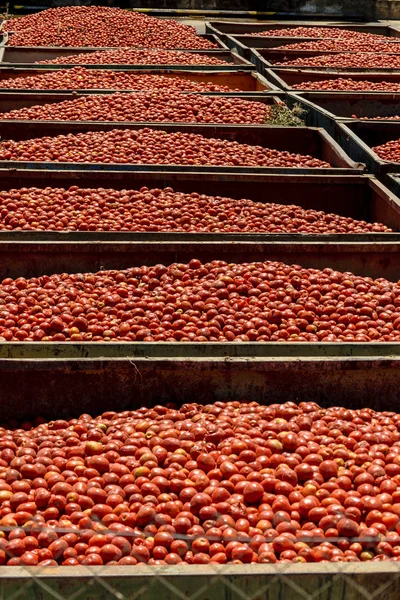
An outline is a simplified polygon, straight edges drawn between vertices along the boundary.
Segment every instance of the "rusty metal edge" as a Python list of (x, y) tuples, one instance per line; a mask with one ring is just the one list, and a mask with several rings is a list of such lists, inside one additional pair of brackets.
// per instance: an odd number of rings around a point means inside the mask
[(174, 361), (178, 359), (186, 361), (207, 361), (228, 362), (233, 359), (259, 361), (311, 360), (320, 362), (349, 360), (353, 361), (372, 362), (383, 359), (400, 362), (400, 342), (370, 342), (366, 343), (306, 342), (301, 343), (291, 342), (280, 343), (270, 342), (244, 342), (240, 343), (228, 342), (224, 343), (214, 342), (203, 343), (157, 342), (89, 342), (84, 343), (68, 342), (3, 342), (0, 346), (0, 361), (39, 360), (60, 360), (105, 359), (126, 359), (161, 360)]
[[(315, 574), (324, 575), (336, 575), (340, 573), (347, 575), (366, 575), (372, 577), (379, 574), (396, 575), (400, 574), (400, 565), (396, 562), (369, 562), (362, 563), (334, 563), (281, 564), (221, 565), (224, 576), (245, 576), (249, 577), (257, 575), (274, 576), (281, 574), (286, 576)], [(98, 566), (50, 567), (40, 570), (40, 577), (46, 579), (52, 579), (60, 577), (91, 578), (96, 575), (105, 578), (125, 577), (134, 578), (146, 576), (152, 577), (156, 572), (165, 576), (174, 576), (178, 577), (187, 576), (215, 577), (219, 569), (217, 565), (212, 566), (206, 565), (169, 565), (155, 568), (151, 566), (141, 565), (135, 565), (133, 569), (131, 566)], [(5, 578), (12, 579), (30, 578), (37, 575), (37, 567), (13, 567), (0, 567), (0, 580)]]
[(335, 138), (340, 145), (349, 156), (354, 160), (359, 160), (363, 162), (372, 173), (378, 177), (383, 177), (384, 184), (386, 181), (386, 176), (388, 172), (400, 172), (400, 163), (382, 160), (374, 151), (358, 134), (351, 129), (351, 125), (356, 124), (362, 127), (373, 126), (380, 126), (385, 123), (391, 125), (398, 126), (399, 130), (398, 138), (400, 135), (400, 122), (392, 121), (388, 121), (340, 120), (335, 120)]

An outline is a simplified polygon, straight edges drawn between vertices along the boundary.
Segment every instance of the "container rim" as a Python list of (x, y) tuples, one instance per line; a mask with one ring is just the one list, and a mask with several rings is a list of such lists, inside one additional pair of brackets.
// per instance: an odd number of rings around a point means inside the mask
[(285, 360), (331, 362), (345, 359), (355, 361), (366, 361), (375, 362), (380, 359), (400, 362), (400, 342), (339, 343), (335, 342), (287, 342), (283, 343), (271, 342), (206, 342), (202, 343), (160, 342), (114, 342), (1, 342), (0, 347), (0, 362), (15, 362), (15, 360), (50, 360), (58, 362), (65, 360), (129, 359), (182, 361), (212, 361), (227, 362), (231, 360), (254, 361), (276, 361)]
[(291, 564), (285, 563), (279, 564), (223, 565), (219, 567), (207, 565), (169, 565), (153, 567), (148, 565), (122, 566), (94, 566), (86, 567), (81, 565), (72, 567), (64, 566), (40, 569), (36, 567), (5, 566), (0, 569), (0, 579), (30, 579), (37, 576), (39, 570), (41, 579), (72, 578), (91, 578), (95, 576), (103, 578), (135, 578), (158, 575), (182, 577), (190, 576), (215, 577), (219, 572), (225, 576), (245, 576), (250, 577), (254, 575), (276, 576), (307, 575), (336, 575), (341, 573), (345, 575), (362, 575), (369, 576), (386, 574), (390, 576), (398, 575), (400, 568), (397, 561), (390, 561), (378, 562), (369, 561), (361, 563), (321, 563)]

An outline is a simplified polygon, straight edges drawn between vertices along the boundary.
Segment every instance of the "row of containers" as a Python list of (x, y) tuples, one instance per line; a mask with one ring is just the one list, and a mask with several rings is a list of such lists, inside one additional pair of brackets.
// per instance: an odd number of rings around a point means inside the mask
[[(0, 160), (1, 190), (35, 187), (111, 187), (117, 189), (171, 187), (176, 191), (296, 205), (369, 222), (379, 222), (391, 228), (391, 232), (317, 234), (301, 233), (236, 233), (49, 231), (0, 230), (0, 261), (2, 278), (32, 277), (59, 272), (87, 272), (161, 263), (184, 263), (195, 257), (204, 262), (218, 258), (229, 263), (271, 260), (323, 269), (327, 267), (395, 282), (400, 279), (400, 163), (381, 161), (370, 147), (400, 137), (400, 121), (369, 120), (364, 117), (396, 115), (399, 93), (366, 92), (296, 91), (297, 83), (338, 78), (400, 82), (400, 72), (356, 72), (274, 67), (269, 55), (277, 56), (279, 46), (300, 41), (292, 37), (256, 35), (261, 31), (288, 29), (291, 23), (276, 25), (209, 22), (204, 36), (218, 44), (217, 50), (196, 52), (225, 61), (226, 65), (145, 65), (85, 64), (86, 69), (159, 75), (227, 86), (229, 91), (206, 94), (241, 98), (280, 108), (288, 106), (305, 121), (300, 125), (285, 121), (257, 125), (118, 122), (118, 128), (136, 130), (145, 127), (162, 131), (189, 133), (311, 156), (330, 163), (328, 167), (246, 167), (50, 162)], [(115, 410), (130, 405), (173, 400), (184, 403), (188, 397), (200, 400), (239, 397), (270, 401), (313, 399), (318, 402), (389, 408), (400, 399), (400, 349), (398, 343), (209, 343), (26, 343), (21, 341), (0, 343), (0, 419), (41, 414), (52, 417), (86, 412), (107, 410), (112, 396)], [(5, 33), (0, 51), (0, 112), (71, 100), (91, 94), (111, 94), (113, 90), (65, 90), (10, 87), (9, 79), (42, 75), (73, 68), (75, 64), (37, 64), (45, 60), (91, 52), (94, 48), (25, 48), (8, 46)], [(22, 141), (36, 138), (116, 129), (115, 121), (58, 121), (3, 119), (0, 114), (0, 139)], [(379, 24), (357, 25), (335, 25), (339, 30), (384, 35), (400, 48), (400, 30)]]
[[(379, 114), (383, 108), (395, 114), (396, 94), (366, 93), (296, 92), (294, 82), (327, 77), (327, 73), (272, 67), (265, 42), (280, 45), (281, 40), (248, 35), (255, 31), (284, 28), (290, 25), (208, 23), (206, 35), (220, 46), (216, 50), (197, 53), (225, 60), (224, 65), (85, 65), (94, 70), (169, 76), (199, 83), (211, 82), (229, 89), (206, 94), (251, 100), (276, 109), (275, 121), (259, 125), (118, 122), (117, 128), (135, 130), (143, 128), (188, 133), (311, 156), (327, 163), (325, 167), (194, 166), (14, 160), (0, 160), (0, 189), (57, 188), (113, 188), (117, 190), (169, 187), (176, 191), (290, 205), (386, 225), (392, 232), (316, 234), (300, 233), (45, 231), (0, 230), (1, 278), (35, 277), (53, 273), (96, 272), (105, 269), (122, 269), (144, 265), (187, 263), (194, 258), (206, 263), (218, 259), (228, 263), (276, 261), (312, 268), (337, 270), (397, 282), (400, 278), (400, 184), (395, 163), (381, 165), (368, 145), (400, 137), (400, 124), (354, 120), (350, 114)], [(53, 419), (171, 402), (182, 403), (236, 399), (255, 400), (261, 403), (311, 400), (326, 405), (343, 405), (354, 409), (368, 406), (381, 410), (394, 410), (400, 401), (400, 343), (246, 342), (213, 343), (123, 342), (4, 342), (0, 342), (0, 421), (31, 418), (40, 414)], [(144, 600), (159, 597), (209, 597), (210, 591), (220, 598), (272, 598), (289, 593), (304, 597), (320, 592), (340, 600), (379, 595), (382, 588), (387, 600), (398, 599), (397, 571), (393, 562), (363, 564), (224, 565), (223, 577), (209, 566), (170, 567), (167, 576), (146, 567), (67, 567), (45, 570), (34, 580), (42, 598), (79, 596), (90, 584), (91, 598), (132, 597), (132, 589)], [(70, 100), (93, 94), (110, 94), (114, 90), (21, 88), (21, 77), (33, 77), (73, 68), (73, 64), (38, 64), (39, 61), (91, 52), (91, 48), (21, 48), (8, 46), (5, 34), (0, 49), (0, 113)], [(38, 138), (116, 129), (115, 121), (63, 121), (3, 119), (0, 114), (0, 139), (21, 142)], [(35, 596), (32, 575), (22, 567), (3, 568), (0, 578), (4, 598), (14, 597), (17, 588)], [(378, 25), (345, 25), (344, 29), (400, 36), (400, 31)], [(18, 79), (18, 87), (10, 87), (9, 79)]]
[[(299, 23), (286, 23), (270, 25), (211, 22), (207, 25), (207, 31), (217, 33), (222, 41), (240, 55), (253, 63), (270, 84), (285, 92), (289, 107), (299, 106), (302, 110), (306, 124), (311, 127), (322, 127), (333, 137), (353, 160), (364, 163), (368, 171), (376, 176), (398, 195), (399, 189), (396, 175), (400, 170), (400, 161), (382, 159), (372, 148), (400, 138), (400, 28), (377, 23), (345, 25), (341, 24), (330, 25), (300, 24), (302, 31), (296, 34)], [(376, 42), (370, 36), (365, 42), (360, 38), (340, 34), (340, 30), (379, 37)]]

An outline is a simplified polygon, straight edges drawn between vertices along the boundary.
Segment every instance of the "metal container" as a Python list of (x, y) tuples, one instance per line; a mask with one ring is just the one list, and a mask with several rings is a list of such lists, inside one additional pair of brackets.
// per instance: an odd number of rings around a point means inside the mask
[[(239, 89), (241, 95), (254, 94), (262, 92), (267, 92), (280, 89), (271, 83), (264, 77), (256, 72), (224, 70), (223, 68), (217, 71), (208, 71), (207, 67), (205, 70), (199, 71), (181, 70), (179, 71), (164, 69), (146, 71), (141, 71), (141, 74), (161, 75), (167, 77), (172, 77), (201, 83), (210, 82), (216, 85), (223, 85), (232, 88), (232, 94), (236, 95), (240, 93), (233, 90)], [(22, 77), (29, 77), (37, 75), (43, 75), (47, 72), (42, 69), (28, 69), (12, 67), (5, 67), (0, 65), (0, 93), (11, 94), (31, 94), (35, 91), (30, 88), (25, 89), (17, 88), (2, 88), (2, 81)], [(113, 91), (124, 91), (122, 90), (98, 90), (90, 89), (88, 90), (71, 90), (72, 93), (87, 94), (109, 93)], [(41, 94), (58, 94), (67, 92), (69, 90), (36, 90)], [(124, 67), (115, 67), (112, 71), (121, 72), (128, 72)], [(207, 95), (220, 95), (220, 92), (207, 92)], [(225, 96), (231, 92), (221, 92)]]
[[(277, 36), (269, 37), (253, 35), (244, 35), (240, 34), (230, 35), (226, 34), (224, 38), (225, 45), (230, 48), (236, 50), (239, 54), (248, 58), (250, 57), (250, 49), (274, 49), (281, 46), (300, 43), (321, 41), (321, 38), (313, 37), (279, 37)], [(393, 52), (400, 52), (396, 48), (396, 44), (400, 43), (400, 38), (394, 37), (388, 39), (388, 42), (393, 42), (394, 47)], [(334, 38), (323, 38), (326, 39), (336, 39)]]
[[(36, 64), (36, 61), (50, 60), (62, 56), (70, 56), (102, 50), (98, 48), (75, 49), (51, 48), (41, 48), (43, 49), (10, 47), (0, 47), (0, 63), (4, 66), (14, 65), (25, 68), (44, 69), (61, 69), (70, 68), (77, 65), (50, 64)], [(195, 52), (206, 57), (212, 57), (226, 62), (226, 65), (136, 65), (83, 65), (88, 68), (99, 69), (113, 69), (117, 66), (122, 67), (126, 70), (151, 70), (158, 69), (187, 70), (196, 71), (205, 69), (213, 71), (224, 69), (239, 69), (250, 70), (254, 68), (251, 64), (238, 54), (223, 50), (203, 50)], [(189, 54), (195, 51), (187, 51)]]
[[(318, 92), (315, 90), (297, 90), (295, 85), (310, 81), (320, 81), (331, 80), (339, 78), (346, 79), (352, 79), (360, 81), (368, 80), (374, 82), (381, 82), (385, 81), (390, 82), (400, 83), (400, 73), (397, 71), (385, 71), (383, 74), (382, 71), (362, 71), (358, 70), (354, 72), (338, 71), (331, 70), (330, 72), (325, 71), (311, 70), (307, 68), (292, 67), (288, 68), (279, 67), (272, 69), (265, 69), (264, 76), (275, 85), (282, 89), (300, 94), (308, 91)], [(322, 93), (348, 94), (352, 93), (347, 91), (341, 92), (324, 92)], [(361, 92), (367, 94), (381, 94), (385, 92)], [(396, 93), (392, 92), (386, 92), (392, 96), (397, 98)]]
[[(366, 175), (327, 176), (323, 175), (247, 175), (209, 174), (206, 179), (201, 173), (125, 172), (116, 173), (104, 171), (96, 173), (85, 171), (50, 171), (32, 170), (18, 171), (2, 169), (0, 173), (0, 190), (7, 190), (24, 187), (68, 187), (74, 184), (84, 188), (111, 187), (117, 189), (163, 188), (170, 187), (179, 192), (190, 193), (194, 191), (202, 194), (240, 199), (244, 198), (263, 203), (276, 202), (283, 205), (296, 204), (306, 209), (319, 210), (369, 222), (381, 222), (396, 231), (400, 232), (400, 200), (372, 176)], [(400, 233), (335, 234), (322, 236), (314, 234), (221, 233), (154, 233), (82, 232), (0, 231), (0, 242), (41, 241), (65, 242), (80, 241), (169, 241), (191, 241), (194, 237), (198, 240), (207, 242), (228, 241), (264, 242), (269, 241), (297, 241), (312, 242), (319, 241), (336, 242), (340, 241), (369, 242), (400, 241)]]
[[(13, 110), (35, 106), (58, 103), (65, 101), (71, 101), (83, 96), (94, 95), (83, 90), (69, 91), (28, 91), (19, 92), (11, 91), (0, 91), (0, 123), (4, 123), (7, 120), (1, 120), (1, 113), (5, 113)], [(211, 94), (204, 92), (201, 95), (209, 96), (210, 95), (221, 97), (238, 98), (249, 101), (258, 102), (267, 106), (278, 105), (282, 104), (285, 97), (284, 91), (272, 91), (260, 94), (240, 93), (227, 93), (222, 92)], [(115, 93), (141, 93), (127, 90), (102, 90), (97, 92), (98, 95), (109, 95)], [(120, 124), (124, 126), (125, 122), (117, 121), (110, 121), (106, 122), (101, 122), (107, 129), (107, 125), (112, 124), (114, 128)], [(16, 128), (27, 121), (26, 120), (12, 120)], [(58, 125), (62, 128), (61, 120)], [(38, 123), (32, 119), (31, 123)], [(40, 128), (38, 128), (38, 135), (40, 135)], [(158, 92), (162, 95), (162, 89)], [(77, 123), (73, 121), (69, 123)]]
[[(297, 344), (293, 343), (189, 344), (169, 343), (43, 344), (2, 343), (0, 347), (0, 418), (28, 418), (42, 414), (49, 418), (76, 415), (83, 412), (98, 414), (112, 406), (114, 410), (169, 401), (182, 403), (193, 397), (198, 402), (210, 402), (210, 394), (213, 399), (248, 399), (263, 402), (280, 402), (292, 398), (298, 401), (309, 399), (325, 404), (350, 404), (352, 408), (368, 405), (376, 408), (392, 410), (400, 401), (400, 344)], [(174, 261), (185, 262), (194, 255), (205, 261), (218, 257), (225, 261), (277, 260), (319, 268), (351, 269), (360, 274), (387, 277), (396, 281), (399, 277), (400, 264), (397, 260), (400, 244), (391, 242), (368, 243), (319, 241), (313, 243), (276, 241), (269, 243), (211, 242), (118, 242), (55, 242), (9, 243), (3, 257), (1, 252), (2, 276), (15, 275), (8, 271), (11, 265), (19, 275), (72, 271), (86, 271)], [(321, 194), (328, 193), (329, 185), (339, 188), (330, 191), (332, 201), (342, 198), (341, 186), (332, 180), (321, 185)], [(294, 178), (291, 189), (301, 189), (299, 178)], [(356, 180), (374, 183), (370, 178), (361, 176)], [(130, 181), (121, 176), (119, 185), (127, 185)], [(19, 173), (12, 173), (13, 181), (18, 182)], [(348, 190), (347, 203), (355, 194)], [(261, 181), (257, 191), (261, 194), (264, 185)], [(248, 182), (242, 180), (242, 185), (251, 189)], [(306, 196), (309, 192), (305, 189), (300, 192)], [(62, 172), (57, 182), (61, 185)]]
[[(335, 138), (336, 122), (350, 123), (359, 122), (366, 123), (370, 122), (375, 123), (372, 117), (383, 116), (400, 116), (400, 94), (381, 93), (375, 92), (371, 94), (362, 92), (344, 92), (337, 94), (333, 92), (304, 92), (297, 94), (287, 94), (287, 102), (289, 107), (299, 106), (305, 111), (303, 117), (308, 126), (325, 128)], [(379, 122), (397, 123), (392, 120), (379, 119)], [(367, 117), (362, 119), (357, 117)]]
[[(250, 59), (256, 66), (257, 70), (264, 74), (265, 68), (285, 68), (284, 64), (276, 64), (279, 62), (294, 60), (298, 58), (308, 58), (318, 56), (344, 54), (355, 54), (349, 51), (345, 52), (333, 51), (319, 51), (305, 50), (301, 51), (293, 50), (288, 50), (280, 51), (273, 49), (257, 49), (252, 48), (250, 51)], [(341, 71), (338, 67), (305, 65), (301, 67), (296, 67), (289, 64), (287, 68), (324, 70), (325, 71)], [(344, 72), (363, 71), (368, 74), (370, 69), (363, 69), (359, 67), (343, 67)], [(394, 69), (388, 68), (374, 69), (380, 72), (390, 72)], [(371, 54), (398, 55), (400, 52), (386, 53), (381, 53), (377, 52)], [(400, 70), (400, 67), (394, 71)]]
[(361, 121), (353, 120), (355, 122), (337, 123), (335, 131), (335, 137), (340, 144), (354, 160), (362, 160), (367, 166), (368, 170), (375, 174), (376, 176), (385, 178), (386, 174), (400, 172), (400, 163), (391, 162), (382, 160), (372, 149), (373, 147), (384, 144), (389, 141), (399, 139), (400, 137), (400, 122), (386, 121)]
[(307, 123), (312, 126), (321, 126), (317, 118), (312, 117), (314, 112), (320, 113), (332, 120), (347, 122), (374, 120), (375, 117), (383, 117), (380, 122), (384, 121), (386, 116), (390, 122), (390, 117), (400, 116), (400, 95), (396, 94), (374, 92), (370, 94), (366, 92), (352, 92), (335, 94), (334, 92), (304, 92), (300, 94), (289, 94), (290, 102), (300, 102), (308, 111), (309, 119)]
[(216, 125), (160, 123), (122, 123), (36, 121), (1, 121), (0, 126), (0, 137), (4, 139), (24, 140), (39, 137), (93, 131), (101, 131), (119, 128), (138, 130), (144, 127), (170, 132), (194, 133), (209, 137), (223, 139), (280, 150), (309, 155), (328, 162), (333, 167), (317, 169), (313, 168), (269, 167), (249, 167), (157, 165), (147, 165), (99, 163), (28, 162), (16, 161), (0, 161), (0, 168), (59, 170), (93, 170), (97, 171), (108, 170), (128, 172), (139, 170), (168, 172), (173, 171), (211, 173), (215, 172), (246, 173), (271, 173), (314, 174), (349, 174), (364, 170), (364, 165), (351, 160), (340, 147), (324, 130), (318, 128), (241, 125)]
[[(110, 241), (99, 240), (99, 236), (82, 235), (82, 241), (77, 241), (77, 234), (72, 241), (66, 241), (67, 235), (60, 234), (51, 240), (37, 242), (32, 235), (30, 241), (21, 241), (21, 235), (15, 237), (18, 241), (0, 241), (1, 278), (34, 277), (46, 274), (65, 272), (96, 272), (102, 269), (123, 269), (133, 266), (189, 262), (194, 257), (206, 262), (218, 259), (231, 263), (246, 262), (261, 262), (266, 260), (281, 261), (288, 264), (299, 264), (305, 267), (323, 269), (329, 267), (343, 272), (351, 271), (361, 276), (381, 277), (394, 281), (400, 280), (400, 240), (398, 234), (392, 242), (390, 238), (379, 241), (359, 241), (346, 241), (345, 235), (332, 241), (325, 240), (325, 236), (314, 236), (314, 241), (303, 241), (301, 236), (288, 236), (280, 242), (280, 236), (247, 236), (222, 236), (189, 234), (179, 239), (179, 235), (114, 235)], [(8, 235), (8, 240), (13, 240), (13, 235)]]
[[(275, 260), (318, 268), (330, 267), (373, 277), (385, 277), (396, 282), (400, 277), (400, 262), (395, 259), (400, 250), (400, 234), (325, 235), (175, 233), (53, 232), (2, 231), (0, 235), (0, 277), (30, 277), (53, 272), (97, 271), (103, 268), (122, 268), (137, 265), (188, 261), (194, 256), (206, 261), (219, 257), (227, 262)], [(205, 178), (199, 173), (128, 172), (113, 173), (105, 171), (99, 173), (80, 171), (67, 174), (62, 171), (47, 172), (43, 177), (41, 170), (31, 171), (0, 171), (2, 189), (26, 187), (68, 187), (73, 184), (82, 187), (113, 187), (119, 189), (130, 189), (171, 187), (176, 191), (201, 193), (239, 198), (245, 197), (257, 201), (277, 201), (283, 204), (297, 203), (304, 207), (325, 210), (351, 217), (384, 222), (398, 230), (400, 222), (400, 201), (372, 177), (359, 175), (345, 177), (261, 175), (244, 175), (212, 174)]]
[(398, 410), (400, 403), (400, 343), (243, 343), (128, 343), (124, 342), (94, 343), (35, 343), (3, 342), (0, 347), (0, 420), (12, 418), (20, 421), (42, 415), (49, 419), (78, 416), (83, 413), (97, 415), (107, 410), (125, 410), (173, 401), (180, 405), (189, 401), (206, 403), (218, 400), (255, 400), (262, 403), (312, 400), (324, 405), (344, 405), (354, 409), (367, 406), (380, 410)]

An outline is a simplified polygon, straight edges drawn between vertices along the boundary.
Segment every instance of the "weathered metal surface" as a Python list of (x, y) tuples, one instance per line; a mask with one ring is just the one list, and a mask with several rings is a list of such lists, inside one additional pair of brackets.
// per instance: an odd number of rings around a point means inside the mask
[(375, 146), (381, 145), (392, 140), (396, 140), (400, 138), (400, 122), (392, 121), (355, 121), (353, 122), (337, 123), (335, 129), (335, 137), (340, 144), (351, 157), (355, 160), (359, 160), (366, 164), (369, 171), (380, 177), (384, 177), (391, 172), (395, 173), (400, 172), (400, 163), (386, 161), (381, 159), (372, 149)]
[[(353, 408), (368, 406), (381, 410), (394, 410), (400, 406), (400, 389), (398, 385), (400, 370), (399, 344), (365, 344), (276, 344), (270, 343), (184, 344), (172, 343), (124, 344), (110, 343), (100, 346), (95, 343), (78, 346), (74, 344), (31, 344), (9, 343), (1, 345), (2, 355), (10, 358), (0, 358), (0, 420), (15, 418), (23, 420), (42, 414), (50, 419), (76, 416), (85, 412), (95, 415), (107, 410), (121, 410), (173, 401), (180, 405), (190, 400), (201, 403), (219, 400), (247, 399), (264, 403), (313, 400), (324, 405), (340, 404)], [(76, 358), (66, 358), (73, 353)]]
[(188, 262), (194, 257), (206, 262), (216, 259), (232, 262), (276, 260), (291, 264), (300, 264), (305, 267), (324, 269), (328, 267), (342, 271), (352, 271), (359, 275), (386, 278), (393, 281), (400, 280), (400, 241), (374, 242), (327, 242), (321, 236), (321, 241), (305, 242), (299, 240), (281, 241), (252, 241), (236, 239), (232, 240), (204, 241), (88, 241), (76, 242), (50, 241), (34, 242), (8, 241), (0, 242), (0, 269), (1, 277), (32, 277), (45, 274), (61, 272), (91, 272), (103, 269), (122, 269), (134, 266), (149, 265), (160, 263)]
[(33, 361), (25, 360), (0, 361), (1, 402), (0, 413), (2, 420), (10, 418), (26, 419), (41, 414), (50, 419), (77, 416), (85, 412), (95, 415), (107, 410), (121, 410), (171, 401), (181, 404), (190, 400), (201, 403), (212, 402), (218, 399), (245, 399), (268, 403), (292, 400), (303, 401), (312, 399), (322, 404), (344, 404), (352, 408), (370, 406), (382, 410), (393, 410), (399, 406), (398, 381), (400, 373), (399, 362), (392, 359), (375, 361), (305, 361), (300, 358), (292, 361), (282, 361), (271, 359), (267, 362), (226, 360), (222, 364), (211, 361), (167, 361), (139, 360), (134, 358), (63, 361)]
[(392, 174), (388, 174), (385, 178), (386, 183), (388, 188), (394, 195), (400, 198), (400, 174), (394, 174), (396, 173)]

